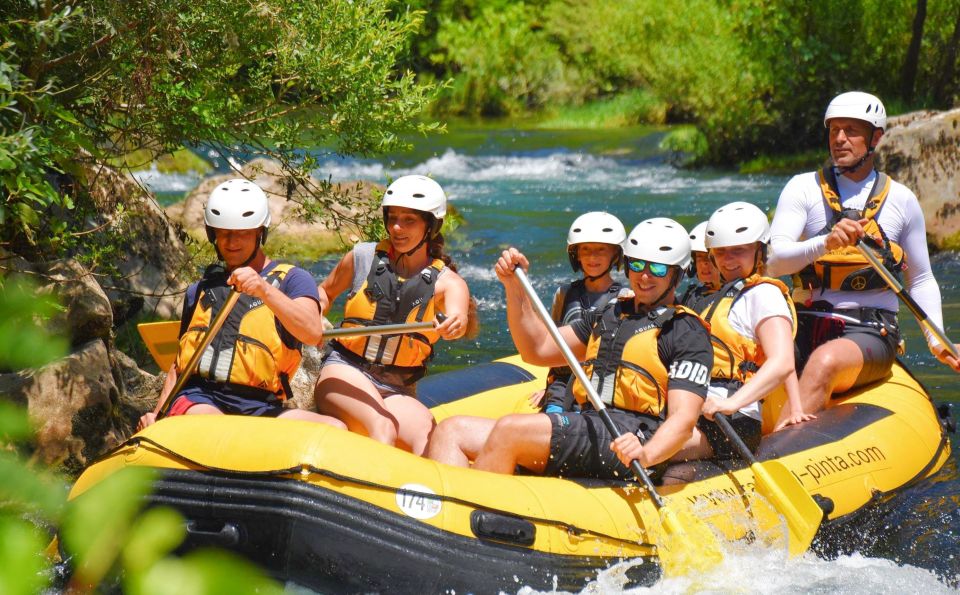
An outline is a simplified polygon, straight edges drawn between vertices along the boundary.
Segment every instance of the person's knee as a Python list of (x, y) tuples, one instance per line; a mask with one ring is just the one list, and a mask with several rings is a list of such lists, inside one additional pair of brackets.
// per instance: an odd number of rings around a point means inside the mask
[(379, 442), (393, 446), (395, 445), (398, 437), (398, 431), (397, 422), (390, 418), (381, 416), (377, 416), (365, 424), (369, 437)]

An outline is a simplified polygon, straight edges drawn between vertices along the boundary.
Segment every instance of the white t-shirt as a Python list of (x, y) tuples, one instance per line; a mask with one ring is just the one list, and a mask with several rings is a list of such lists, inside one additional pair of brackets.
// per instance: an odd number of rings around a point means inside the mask
[[(768, 275), (775, 276), (794, 274), (826, 253), (826, 235), (816, 235), (824, 229), (832, 211), (824, 199), (814, 171), (793, 177), (782, 190), (771, 227), (770, 253), (767, 265)], [(889, 193), (877, 217), (877, 222), (889, 239), (900, 244), (905, 254), (906, 268), (904, 272), (905, 287), (934, 323), (942, 328), (941, 298), (939, 288), (932, 272), (927, 248), (924, 216), (915, 195), (902, 184), (892, 181)], [(827, 301), (837, 308), (873, 307), (898, 312), (898, 301), (895, 293), (886, 289), (857, 292), (816, 289), (813, 299)], [(877, 176), (873, 170), (863, 181), (855, 182), (844, 176), (838, 176), (837, 181), (841, 204), (845, 208), (863, 209)], [(934, 345), (939, 344), (934, 337), (928, 336), (928, 342)]]
[[(795, 324), (788, 304), (780, 289), (769, 283), (762, 283), (744, 292), (734, 303), (728, 315), (728, 320), (731, 326), (736, 332), (752, 341), (757, 342), (756, 328), (764, 321), (771, 317), (781, 316), (790, 321), (791, 325)], [(759, 400), (739, 410), (742, 414), (758, 420), (761, 420)], [(708, 391), (709, 395), (723, 399), (731, 395), (725, 387), (711, 385)]]

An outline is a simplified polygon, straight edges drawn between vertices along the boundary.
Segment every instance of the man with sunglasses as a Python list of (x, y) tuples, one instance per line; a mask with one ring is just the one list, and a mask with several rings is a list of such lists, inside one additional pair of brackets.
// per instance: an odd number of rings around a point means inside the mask
[[(707, 329), (694, 312), (675, 305), (675, 290), (691, 260), (689, 235), (677, 221), (659, 217), (639, 223), (624, 242), (624, 261), (633, 297), (615, 301), (589, 317), (560, 328), (561, 336), (580, 361), (622, 434), (618, 437), (610, 434), (587, 399), (584, 387), (575, 379), (568, 387), (583, 408), (582, 413), (543, 413), (510, 415), (499, 419), (475, 461), (476, 469), (512, 474), (518, 465), (537, 474), (602, 478), (630, 478), (629, 464), (634, 459), (657, 474), (692, 434), (706, 395), (713, 355)], [(506, 291), (508, 323), (515, 343), (525, 361), (546, 366), (563, 365), (563, 355), (534, 311), (513, 271), (518, 266), (528, 269), (527, 257), (513, 248), (504, 251), (494, 268)]]

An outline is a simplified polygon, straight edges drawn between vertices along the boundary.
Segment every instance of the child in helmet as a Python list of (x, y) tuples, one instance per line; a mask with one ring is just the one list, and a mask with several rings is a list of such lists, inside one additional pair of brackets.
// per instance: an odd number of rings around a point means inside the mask
[[(567, 238), (567, 253), (574, 272), (582, 271), (583, 277), (559, 287), (554, 297), (552, 315), (557, 325), (566, 325), (592, 314), (601, 309), (621, 291), (621, 285), (612, 278), (611, 270), (619, 267), (622, 257), (622, 243), (627, 235), (622, 224), (614, 215), (603, 212), (589, 212), (578, 217), (571, 225)], [(495, 424), (495, 419), (476, 416), (454, 416), (441, 422), (431, 437), (427, 453), (428, 457), (439, 462), (464, 467), (476, 456)], [(566, 390), (571, 370), (564, 366), (550, 369), (545, 389), (535, 392), (531, 397), (531, 404), (548, 413), (567, 411), (577, 408), (572, 393)]]
[[(589, 212), (578, 217), (571, 226), (567, 238), (567, 254), (574, 272), (582, 272), (583, 277), (559, 287), (555, 294), (551, 311), (554, 322), (559, 326), (567, 325), (603, 308), (609, 301), (617, 296), (623, 287), (612, 278), (613, 268), (619, 269), (622, 258), (622, 243), (626, 237), (625, 229), (619, 219), (607, 212)], [(573, 396), (565, 389), (572, 373), (567, 366), (550, 369), (545, 390), (534, 394), (534, 398), (542, 394), (542, 408), (546, 413), (569, 411), (575, 406)]]
[(693, 263), (687, 274), (697, 281), (691, 281), (679, 300), (679, 303), (699, 312), (707, 302), (709, 297), (720, 288), (719, 273), (710, 261), (704, 241), (707, 221), (703, 221), (693, 228), (689, 235), (691, 242), (691, 250)]
[[(166, 414), (170, 416), (185, 414), (236, 414), (304, 419), (344, 427), (338, 419), (304, 410), (283, 408), (283, 401), (292, 396), (288, 382), (300, 363), (302, 343), (318, 343), (322, 333), (321, 312), (315, 282), (307, 271), (288, 264), (270, 260), (263, 251), (270, 220), (268, 199), (261, 188), (246, 179), (231, 179), (217, 186), (210, 194), (204, 214), (207, 236), (223, 264), (209, 267), (201, 280), (188, 287), (182, 313), (178, 357), (168, 373), (156, 408), (140, 418), (140, 429), (153, 423), (169, 398), (174, 399)], [(177, 395), (170, 395), (180, 374), (192, 357), (230, 292), (231, 287), (243, 294), (200, 360), (197, 370)]]
[(714, 364), (711, 373), (710, 390), (694, 435), (673, 460), (685, 460), (712, 457), (724, 459), (735, 457), (735, 450), (712, 419), (715, 413), (727, 414), (734, 429), (751, 449), (756, 451), (761, 438), (761, 419), (759, 402), (794, 375), (794, 353), (793, 340), (796, 318), (788, 288), (779, 280), (763, 276), (769, 232), (768, 218), (759, 208), (747, 202), (733, 202), (717, 209), (708, 221), (705, 233), (705, 244), (711, 260), (724, 284), (702, 311), (702, 317), (709, 323), (714, 347)]
[[(382, 203), (384, 222), (388, 238), (378, 243), (361, 243), (348, 252), (319, 287), (320, 304), (327, 308), (341, 293), (348, 292), (342, 326), (347, 327), (434, 321), (435, 330), (401, 335), (376, 335), (332, 340), (327, 347), (315, 392), (317, 410), (343, 420), (351, 431), (360, 432), (386, 444), (399, 446), (418, 455), (423, 453), (435, 424), (432, 414), (416, 397), (416, 382), (424, 375), (436, 341), (440, 338), (451, 340), (464, 336), (468, 329), (469, 289), (444, 251), (444, 240), (440, 230), (446, 211), (446, 196), (438, 183), (424, 176), (408, 175), (397, 179), (386, 189)], [(436, 318), (441, 312), (447, 317), (441, 322)]]

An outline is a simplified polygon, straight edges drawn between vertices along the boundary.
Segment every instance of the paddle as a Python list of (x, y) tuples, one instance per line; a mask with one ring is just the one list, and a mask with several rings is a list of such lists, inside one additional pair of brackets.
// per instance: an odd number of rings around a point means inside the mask
[(960, 354), (954, 344), (936, 324), (932, 322), (924, 311), (904, 289), (900, 283), (881, 262), (872, 251), (860, 241), (856, 245), (857, 249), (867, 258), (871, 265), (893, 291), (910, 310), (924, 329), (937, 338), (940, 343), (945, 346), (953, 357), (960, 360)]
[(713, 419), (729, 440), (739, 452), (741, 457), (748, 461), (755, 477), (755, 490), (769, 501), (787, 521), (789, 536), (788, 545), (791, 556), (802, 554), (809, 548), (823, 518), (823, 511), (817, 504), (793, 474), (780, 461), (771, 461), (759, 462), (731, 425), (725, 415), (716, 412)]
[(203, 354), (224, 323), (240, 297), (241, 293), (232, 288), (223, 307), (214, 319), (184, 369), (179, 372), (175, 385), (168, 395), (164, 404), (158, 412), (156, 417), (157, 421), (166, 415), (177, 395), (183, 388), (185, 384), (196, 369)]
[[(416, 323), (407, 323), (359, 327), (337, 328), (323, 331), (323, 340), (347, 337), (358, 337), (376, 335), (399, 334), (411, 333), (423, 330), (432, 330), (435, 328), (433, 322), (420, 322)], [(443, 313), (438, 312), (436, 318), (441, 323), (447, 318)]]
[[(698, 519), (688, 516), (681, 521), (680, 516), (659, 495), (649, 475), (636, 459), (629, 464), (631, 470), (639, 481), (644, 485), (658, 511), (667, 538), (676, 542), (677, 548), (658, 549), (665, 572), (673, 574), (687, 574), (692, 571), (704, 571), (722, 561), (722, 553), (715, 535)], [(610, 434), (619, 437), (621, 433), (606, 408), (580, 364), (562, 337), (551, 317), (535, 292), (522, 268), (518, 267), (514, 271), (534, 309), (562, 353), (568, 365), (586, 391), (588, 397)]]

